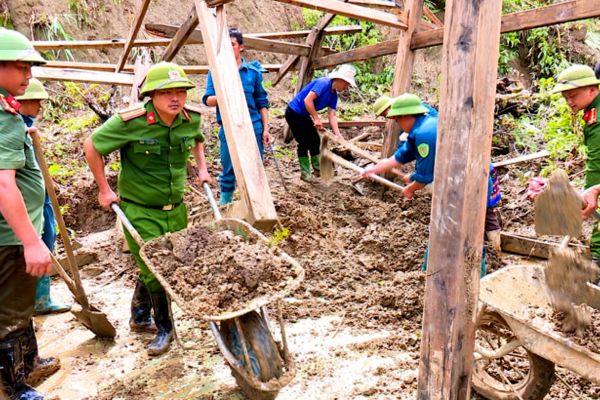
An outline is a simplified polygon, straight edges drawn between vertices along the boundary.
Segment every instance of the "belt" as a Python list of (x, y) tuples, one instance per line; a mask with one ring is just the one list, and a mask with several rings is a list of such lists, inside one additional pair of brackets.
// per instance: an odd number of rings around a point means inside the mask
[(131, 199), (122, 198), (122, 200), (128, 203), (131, 203), (138, 206), (146, 208), (155, 209), (166, 211), (170, 211), (174, 209), (182, 203), (178, 203), (172, 204), (168, 204), (160, 206), (151, 205), (143, 204), (130, 200)]

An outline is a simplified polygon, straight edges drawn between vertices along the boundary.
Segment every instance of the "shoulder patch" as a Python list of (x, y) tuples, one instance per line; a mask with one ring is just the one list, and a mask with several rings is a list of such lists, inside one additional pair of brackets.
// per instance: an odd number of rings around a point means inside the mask
[(418, 145), (417, 148), (419, 154), (422, 158), (426, 158), (429, 154), (429, 145), (425, 143), (422, 143)]
[(2, 110), (14, 115), (17, 115), (18, 112), (12, 106), (4, 95), (0, 94), (0, 107), (2, 107)]
[(194, 113), (201, 114), (201, 109), (199, 107), (188, 105), (187, 104), (184, 106), (184, 110), (190, 111)]
[(584, 113), (584, 114), (583, 118), (588, 125), (591, 125), (596, 123), (597, 121), (597, 108), (592, 108), (592, 109)]
[(136, 106), (130, 108), (119, 111), (118, 115), (119, 114), (124, 122), (137, 118), (146, 114), (146, 109), (142, 106)]

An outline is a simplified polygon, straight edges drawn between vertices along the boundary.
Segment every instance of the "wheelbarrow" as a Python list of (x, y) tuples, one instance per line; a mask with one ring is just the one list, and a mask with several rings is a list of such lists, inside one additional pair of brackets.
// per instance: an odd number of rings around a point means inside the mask
[[(299, 286), (304, 277), (304, 270), (298, 262), (281, 250), (277, 250), (277, 256), (289, 264), (295, 278), (287, 281), (284, 289), (279, 292), (254, 298), (235, 311), (226, 312), (215, 315), (203, 315), (202, 319), (207, 321), (219, 348), (240, 388), (248, 398), (262, 400), (274, 399), (280, 390), (292, 380), (296, 373), (296, 369), (288, 348), (281, 308), (281, 299)], [(118, 207), (113, 204), (113, 208), (124, 226), (141, 245), (140, 256), (165, 289), (168, 294), (182, 310), (191, 315), (196, 315), (191, 304), (183, 299), (153, 265), (152, 258), (149, 250), (156, 241), (164, 241), (165, 237), (156, 238), (145, 243)], [(205, 183), (204, 188), (215, 217), (214, 228), (220, 231), (230, 231), (241, 235), (249, 240), (267, 243), (267, 238), (261, 233), (245, 221), (232, 218), (222, 218), (209, 186)], [(270, 329), (269, 313), (267, 309), (267, 304), (277, 301), (277, 318), (280, 332), (281, 344), (275, 340)]]
[[(555, 364), (578, 374), (596, 384), (600, 384), (600, 355), (576, 343), (554, 328), (553, 324), (546, 318), (552, 315), (553, 311), (546, 286), (543, 267), (515, 265), (507, 267), (482, 278), (480, 285), (480, 301), (475, 342), (474, 363), (472, 373), (472, 385), (475, 391), (490, 400), (541, 400), (548, 393), (555, 379)], [(600, 310), (600, 291), (597, 286), (587, 283), (588, 293), (582, 294), (582, 298), (586, 298), (589, 306)]]

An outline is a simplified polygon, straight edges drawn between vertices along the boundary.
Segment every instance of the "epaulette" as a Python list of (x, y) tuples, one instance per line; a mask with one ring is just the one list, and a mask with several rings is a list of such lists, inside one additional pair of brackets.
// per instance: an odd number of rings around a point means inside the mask
[[(18, 111), (13, 107), (9, 101), (4, 95), (0, 94), (0, 105), (2, 108), (2, 110), (14, 115), (18, 115)], [(18, 104), (18, 103), (19, 102), (15, 103)]]
[(143, 105), (137, 105), (133, 107), (132, 107), (122, 110), (118, 113), (123, 121), (126, 122), (139, 117), (145, 115), (147, 111), (146, 110)]

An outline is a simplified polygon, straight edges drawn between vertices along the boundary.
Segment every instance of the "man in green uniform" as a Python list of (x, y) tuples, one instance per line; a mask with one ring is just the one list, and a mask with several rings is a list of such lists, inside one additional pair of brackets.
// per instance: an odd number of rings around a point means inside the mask
[[(554, 89), (554, 93), (561, 93), (574, 113), (584, 110), (584, 142), (587, 148), (586, 172), (585, 181), (585, 189), (583, 196), (586, 205), (582, 213), (585, 218), (589, 217), (598, 206), (597, 199), (600, 192), (600, 122), (598, 118), (598, 110), (600, 106), (600, 79), (596, 77), (593, 69), (584, 65), (572, 65), (560, 73), (557, 79), (558, 83)], [(600, 261), (600, 234), (597, 221), (594, 226), (590, 244), (592, 256), (596, 261)]]
[[(99, 188), (99, 204), (108, 210), (111, 204), (119, 201), (126, 216), (146, 241), (187, 227), (187, 211), (183, 199), (186, 177), (186, 163), (191, 153), (195, 157), (198, 167), (198, 181), (211, 182), (204, 157), (203, 136), (200, 130), (201, 120), (199, 110), (185, 105), (188, 90), (195, 86), (177, 64), (163, 62), (150, 67), (140, 94), (151, 97), (148, 102), (120, 112), (112, 117), (90, 136), (84, 143), (86, 158)], [(162, 286), (139, 256), (139, 247), (127, 231), (126, 239), (140, 269), (140, 274), (132, 300), (130, 328), (139, 331), (156, 329), (157, 335), (148, 348), (149, 355), (158, 355), (167, 351), (173, 338), (172, 318), (169, 312), (169, 300)], [(121, 170), (118, 181), (119, 199), (109, 186), (104, 171), (104, 161), (102, 157), (116, 150), (120, 150)], [(150, 315), (150, 307), (154, 313), (154, 322)]]
[(32, 320), (35, 299), (36, 277), (47, 275), (51, 267), (49, 251), (41, 239), (43, 219), (44, 185), (40, 170), (35, 159), (31, 138), (27, 134), (26, 126), (19, 113), (20, 104), (14, 97), (25, 93), (31, 76), (31, 66), (45, 62), (26, 37), (15, 31), (0, 28), (0, 316), (0, 398), (21, 399), (43, 399), (43, 396), (25, 383), (33, 367), (37, 346)]

